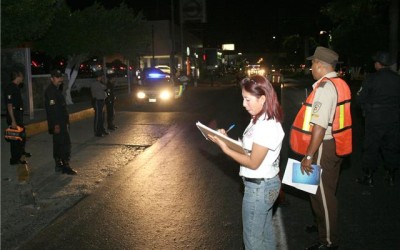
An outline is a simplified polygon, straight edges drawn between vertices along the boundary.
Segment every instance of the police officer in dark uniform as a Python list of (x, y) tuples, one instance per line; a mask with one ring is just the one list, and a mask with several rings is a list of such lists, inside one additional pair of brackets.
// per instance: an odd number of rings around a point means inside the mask
[(114, 104), (116, 99), (114, 91), (115, 85), (115, 77), (114, 75), (110, 75), (106, 85), (106, 95), (107, 95), (105, 100), (107, 116), (107, 126), (108, 130), (114, 130), (118, 127), (114, 124), (115, 111)]
[[(21, 89), (23, 86), (24, 76), (22, 71), (15, 70), (17, 71), (12, 72), (11, 75), (12, 82), (7, 85), (5, 89), (5, 97), (7, 109), (7, 124), (15, 129), (19, 126), (25, 131), (23, 119), (24, 112), (24, 108), (23, 99), (21, 93)], [(31, 157), (31, 153), (25, 152), (26, 137), (24, 132), (21, 134), (22, 140), (10, 140), (11, 153), (10, 164), (12, 165), (23, 164), (27, 164), (26, 160), (21, 158), (22, 156)]]
[(357, 99), (362, 109), (365, 116), (365, 135), (362, 160), (362, 169), (365, 175), (361, 178), (357, 178), (356, 181), (361, 184), (373, 187), (374, 185), (373, 175), (379, 166), (381, 158), (383, 160), (387, 175), (386, 180), (390, 186), (394, 186), (394, 179), (395, 173), (399, 166), (400, 153), (400, 76), (388, 67), (394, 63), (391, 59), (389, 52), (379, 51), (373, 58), (375, 68), (377, 72), (370, 74), (366, 78), (357, 94)]
[(63, 83), (63, 75), (60, 70), (52, 70), (50, 79), (51, 83), (45, 90), (45, 107), (47, 116), (48, 128), (49, 133), (53, 135), (53, 157), (56, 163), (55, 168), (55, 172), (62, 172), (63, 174), (76, 175), (77, 171), (71, 168), (69, 164), (71, 152), (71, 142), (69, 132), (69, 116), (65, 99), (59, 86)]

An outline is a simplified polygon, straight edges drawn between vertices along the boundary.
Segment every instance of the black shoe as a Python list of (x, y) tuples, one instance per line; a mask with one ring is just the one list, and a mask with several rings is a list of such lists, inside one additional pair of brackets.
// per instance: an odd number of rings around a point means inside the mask
[(105, 131), (101, 134), (105, 135), (109, 135), (110, 133), (106, 131)]
[(372, 175), (363, 175), (365, 176), (356, 179), (356, 182), (362, 185), (365, 185), (370, 187), (374, 187), (374, 183)]
[(333, 244), (329, 245), (326, 245), (321, 243), (317, 243), (315, 244), (310, 246), (305, 249), (308, 250), (333, 250), (338, 248), (338, 246)]
[(24, 156), (29, 158), (30, 156), (31, 158), (32, 154), (28, 152), (24, 152), (23, 154)]
[(306, 225), (305, 229), (304, 230), (308, 233), (314, 233), (318, 232), (318, 227), (314, 224), (310, 224), (312, 225)]
[(62, 172), (63, 166), (63, 162), (59, 159), (55, 159), (55, 172), (57, 173)]
[(394, 182), (394, 171), (386, 171), (385, 181), (387, 182), (390, 187), (393, 187), (395, 185)]
[(10, 159), (10, 165), (26, 164), (27, 164), (29, 163), (25, 160), (19, 160), (21, 159), (18, 160)]
[(96, 137), (104, 137), (104, 135), (102, 134), (95, 134)]
[(77, 175), (77, 171), (73, 169), (69, 166), (65, 166), (63, 167), (62, 168), (62, 173), (64, 174), (73, 175)]

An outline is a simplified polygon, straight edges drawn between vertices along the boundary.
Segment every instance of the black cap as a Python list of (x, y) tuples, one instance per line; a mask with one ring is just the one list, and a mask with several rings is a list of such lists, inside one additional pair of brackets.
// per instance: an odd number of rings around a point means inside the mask
[(378, 62), (383, 65), (385, 66), (389, 66), (393, 64), (394, 64), (394, 62), (391, 58), (390, 54), (388, 52), (384, 51), (379, 51), (371, 58), (375, 61), (373, 62)]
[(51, 77), (59, 77), (57, 78), (62, 77), (64, 76), (62, 72), (59, 70), (55, 70), (51, 71)]

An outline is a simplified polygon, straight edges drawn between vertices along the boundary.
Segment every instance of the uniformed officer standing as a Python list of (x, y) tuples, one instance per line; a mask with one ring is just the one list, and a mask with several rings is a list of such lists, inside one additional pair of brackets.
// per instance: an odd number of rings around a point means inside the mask
[(55, 171), (64, 173), (62, 174), (76, 175), (77, 171), (71, 168), (69, 164), (71, 152), (71, 142), (69, 132), (69, 116), (65, 99), (60, 88), (63, 81), (63, 75), (60, 70), (52, 70), (50, 79), (51, 83), (45, 90), (45, 107), (47, 116), (48, 128), (49, 133), (53, 135), (53, 157), (55, 160)]
[[(21, 71), (15, 70), (17, 71), (12, 72), (11, 75), (12, 82), (7, 85), (5, 91), (5, 97), (7, 108), (7, 124), (15, 129), (19, 126), (25, 131), (23, 119), (24, 112), (23, 101), (21, 93), (21, 89), (23, 86), (24, 76)], [(21, 158), (22, 156), (31, 157), (31, 153), (25, 152), (26, 137), (24, 132), (22, 135), (22, 140), (11, 140), (10, 142), (11, 152), (10, 165), (23, 164), (27, 164), (26, 160)]]
[(114, 130), (118, 127), (114, 124), (115, 111), (114, 104), (116, 99), (114, 91), (115, 85), (115, 77), (114, 75), (110, 75), (108, 80), (107, 83), (106, 94), (107, 96), (105, 100), (106, 107), (107, 113), (107, 126), (108, 130)]
[(105, 89), (106, 91), (106, 86), (104, 82), (103, 83), (104, 77), (104, 76), (103, 72), (99, 71), (97, 72), (96, 73), (96, 81), (94, 81), (91, 85), (91, 94), (94, 101), (95, 116), (94, 117), (94, 130), (95, 136), (100, 137), (110, 134), (105, 130), (104, 125), (104, 109), (106, 94)]
[(322, 170), (320, 181), (316, 194), (310, 194), (310, 198), (319, 238), (319, 241), (306, 249), (310, 250), (325, 249), (338, 249), (338, 244), (339, 233), (338, 224), (338, 201), (336, 195), (337, 185), (339, 180), (341, 164), (344, 156), (352, 153), (352, 121), (350, 109), (351, 99), (351, 92), (346, 82), (338, 76), (334, 70), (339, 58), (338, 54), (334, 51), (328, 48), (322, 47), (317, 47), (313, 56), (306, 58), (312, 61), (312, 73), (313, 77), (316, 81), (313, 85), (313, 90), (307, 98), (297, 115), (293, 123), (290, 133), (290, 145), (293, 151), (304, 156), (301, 162), (301, 173), (308, 174), (314, 170), (312, 164), (316, 164), (320, 166)]
[(400, 159), (400, 119), (399, 115), (400, 109), (400, 76), (388, 67), (394, 63), (390, 58), (389, 52), (379, 51), (373, 58), (374, 62), (374, 66), (377, 72), (368, 75), (357, 94), (357, 99), (362, 109), (365, 116), (365, 135), (363, 148), (362, 165), (362, 170), (366, 174), (362, 177), (355, 180), (362, 185), (374, 186), (373, 175), (379, 166), (381, 158), (383, 158), (385, 168), (387, 172), (386, 180), (390, 186), (394, 186), (394, 179), (395, 171), (398, 170)]

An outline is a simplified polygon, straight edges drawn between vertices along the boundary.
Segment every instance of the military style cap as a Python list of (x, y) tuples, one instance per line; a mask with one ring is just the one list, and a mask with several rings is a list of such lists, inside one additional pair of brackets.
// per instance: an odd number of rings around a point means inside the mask
[(373, 62), (378, 62), (383, 65), (385, 66), (389, 66), (393, 64), (394, 64), (394, 60), (391, 59), (391, 57), (389, 53), (385, 51), (379, 51), (371, 58), (375, 61)]
[(51, 77), (62, 77), (65, 75), (59, 70), (55, 70), (51, 71)]
[(313, 56), (307, 57), (307, 60), (311, 60), (315, 59), (328, 63), (332, 65), (334, 65), (339, 62), (338, 61), (339, 56), (338, 55), (336, 52), (330, 49), (320, 46), (318, 46), (315, 51)]

